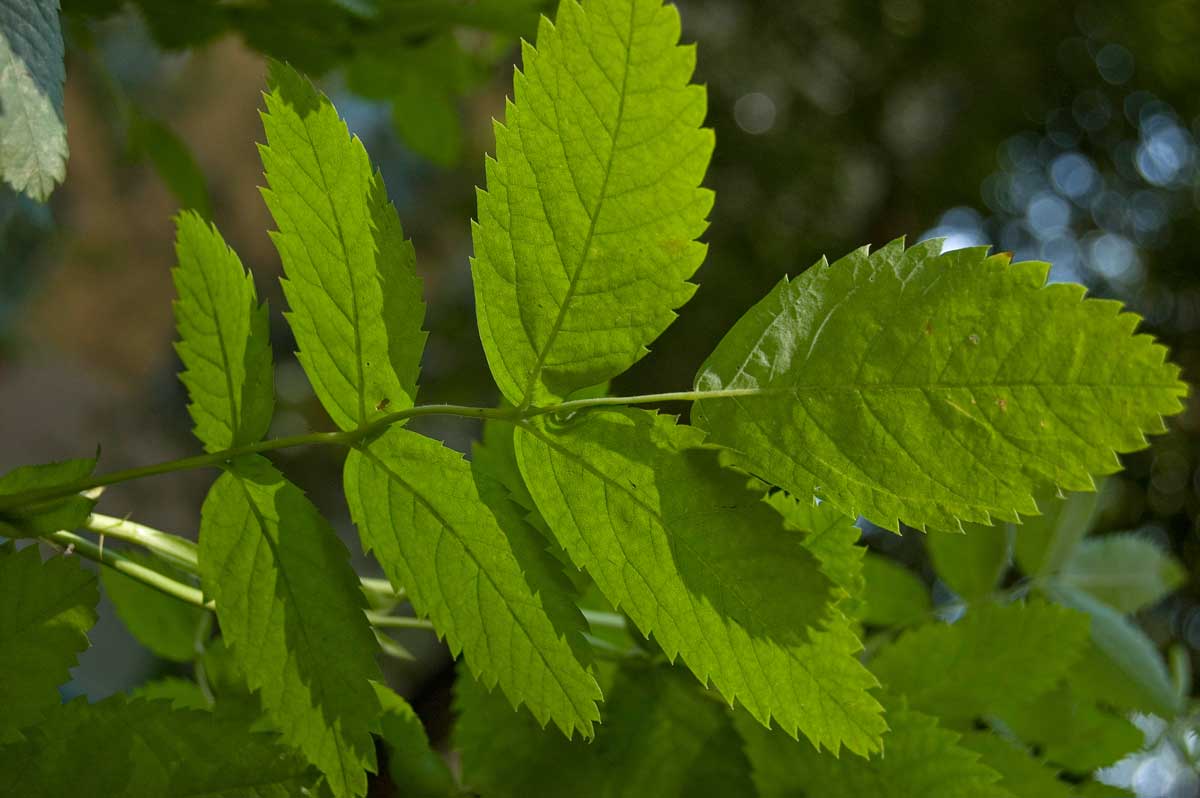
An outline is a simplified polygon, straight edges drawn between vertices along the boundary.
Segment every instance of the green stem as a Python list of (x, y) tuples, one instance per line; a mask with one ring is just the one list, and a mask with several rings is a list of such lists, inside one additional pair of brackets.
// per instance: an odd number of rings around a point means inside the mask
[(162, 558), (180, 567), (187, 572), (195, 574), (198, 568), (197, 546), (189, 540), (125, 519), (98, 514), (91, 514), (83, 525), (85, 529), (105, 537), (111, 537), (143, 547)]
[(617, 613), (608, 612), (584, 609), (581, 609), (581, 613), (592, 627), (601, 627), (615, 629), (626, 629), (626, 621), (624, 616)]
[(377, 628), (403, 628), (433, 630), (434, 626), (429, 620), (407, 616), (395, 616), (368, 611), (367, 615), (371, 624)]
[(109, 567), (163, 593), (203, 609), (214, 609), (214, 603), (203, 601), (203, 595), (199, 589), (182, 583), (141, 564), (135, 562), (112, 550), (106, 550), (92, 542), (71, 532), (59, 531), (46, 536), (47, 539), (82, 557)]
[(622, 406), (758, 395), (764, 392), (760, 389), (728, 389), (715, 391), (684, 391), (621, 397), (602, 397), (574, 400), (543, 407), (531, 407), (523, 409), (477, 407), (447, 404), (420, 405), (387, 414), (372, 422), (352, 430), (308, 433), (262, 441), (196, 456), (90, 477), (62, 485), (0, 496), (0, 511), (54, 501), (88, 490), (174, 472), (224, 466), (237, 457), (308, 445), (338, 445), (350, 447), (400, 421), (421, 416), (447, 415), (478, 419), (491, 419), (516, 422), (542, 415), (572, 413), (595, 407)]

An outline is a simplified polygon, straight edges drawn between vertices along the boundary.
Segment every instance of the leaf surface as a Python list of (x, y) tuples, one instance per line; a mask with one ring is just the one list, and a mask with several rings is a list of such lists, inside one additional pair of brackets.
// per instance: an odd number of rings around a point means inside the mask
[(868, 553), (862, 562), (865, 581), (862, 606), (857, 616), (867, 623), (882, 626), (907, 626), (920, 624), (930, 619), (932, 611), (929, 591), (924, 583), (908, 568), (880, 554)]
[(935, 531), (929, 533), (925, 539), (926, 547), (939, 578), (957, 594), (968, 602), (983, 600), (990, 595), (1007, 568), (1010, 557), (1010, 539), (1009, 524), (991, 527), (974, 524), (964, 524), (966, 534), (960, 534)]
[[(158, 657), (177, 662), (190, 662), (196, 657), (195, 638), (197, 626), (206, 611), (163, 593), (112, 568), (101, 568), (100, 575), (105, 593), (114, 606), (121, 620), (132, 635)], [(162, 561), (136, 551), (121, 552), (124, 557), (136, 563), (165, 573), (180, 582), (188, 582), (183, 574), (166, 566)]]
[(1094, 698), (1084, 697), (1074, 685), (1075, 677), (1073, 672), (1065, 682), (1033, 701), (1014, 706), (1003, 714), (1002, 721), (1027, 745), (1036, 746), (1048, 760), (1073, 773), (1085, 774), (1113, 764), (1126, 755), (1140, 749), (1143, 744), (1143, 733), (1121, 714), (1100, 708)]
[(408, 703), (391, 689), (375, 683), (376, 693), (383, 708), (379, 732), (388, 749), (388, 774), (394, 787), (402, 794), (411, 798), (448, 798), (457, 794), (453, 778), (444, 761), (430, 747), (429, 739), (420, 719)]
[(1104, 603), (1124, 613), (1133, 613), (1156, 603), (1186, 582), (1186, 574), (1181, 564), (1156, 543), (1135, 533), (1120, 533), (1085, 539), (1080, 543), (1057, 577), (1060, 583), (1085, 591)]
[(992, 733), (977, 731), (971, 731), (963, 735), (960, 745), (979, 754), (981, 763), (993, 769), (1001, 775), (998, 785), (1015, 797), (1032, 796), (1039, 798), (1072, 798), (1075, 794), (1070, 784), (1059, 779), (1057, 770), (1038, 760), (1023, 747)]
[(569, 736), (576, 728), (588, 737), (599, 714), (596, 704), (602, 693), (582, 658), (587, 656), (581, 634), (586, 628), (537, 532), (527, 526), (506, 495), (495, 497), (500, 484), (486, 477), (478, 481), (466, 460), (437, 442), (394, 426), (370, 442), (351, 451), (345, 465), (345, 494), (365, 548), (373, 552), (395, 586), (404, 588), (417, 612), (430, 618), (455, 655), (462, 653), (470, 670), (491, 687), (498, 682), (514, 706), (526, 703), (542, 725), (551, 719)]
[(379, 705), (370, 681), (383, 678), (374, 659), (376, 644), (364, 613), (366, 603), (344, 547), (310, 501), (263, 458), (252, 456), (236, 460), (212, 487), (202, 509), (199, 558), (204, 593), (215, 599), (222, 633), (251, 688), (259, 692), (264, 709), (287, 743), (297, 748), (321, 771), (336, 796), (365, 794), (367, 786), (365, 770), (376, 767), (370, 728), (379, 714)]
[[(70, 530), (82, 525), (95, 505), (95, 499), (81, 495), (72, 495), (64, 498), (23, 503), (19, 506), (0, 509), (0, 535), (11, 537), (41, 536), (61, 530)], [(17, 467), (0, 477), (0, 506), (20, 494), (69, 486), (85, 479), (92, 474), (96, 464), (96, 458), (81, 458), (64, 461)]]
[(284, 293), (291, 309), (287, 316), (299, 346), (298, 357), (321, 402), (336, 424), (344, 430), (356, 428), (388, 412), (412, 407), (426, 333), (422, 331), (424, 308), (412, 244), (406, 240), (394, 207), (388, 202), (381, 175), (373, 171), (361, 140), (351, 136), (330, 101), (294, 70), (275, 63), (263, 121), (268, 143), (259, 147), (269, 186), (262, 193), (279, 229), (272, 236), (285, 267)]
[(82, 567), (78, 559), (58, 556), (43, 562), (35, 545), (14, 552), (10, 546), (0, 546), (0, 675), (0, 708), (0, 741), (37, 721), (44, 711), (60, 703), (58, 687), (70, 678), (69, 670), (89, 644), (86, 632), (95, 623), (98, 594), (95, 577)]
[(831, 618), (832, 584), (800, 534), (750, 486), (746, 475), (720, 467), (720, 451), (703, 447), (703, 433), (651, 412), (631, 409), (593, 412), (564, 427), (539, 422), (517, 430), (517, 457), (533, 497), (556, 538), (577, 565), (587, 570), (610, 603), (627, 614), (647, 637), (652, 634), (670, 658), (680, 655), (702, 683), (712, 682), (726, 698), (740, 700), (763, 724), (772, 718), (792, 735), (799, 729), (817, 744), (836, 750), (843, 744), (860, 754), (873, 748), (883, 727), (875, 701), (866, 693), (873, 681), (852, 656), (860, 646), (855, 636)]
[[(610, 689), (603, 720), (593, 741), (571, 740), (544, 733), (526, 710), (514, 711), (501, 696), (489, 692), (465, 674), (456, 684), (456, 706), (459, 716), (454, 739), (463, 756), (464, 782), (468, 788), (491, 798), (527, 798), (531, 796), (572, 796), (576, 798), (614, 798), (621, 796), (745, 795), (748, 784), (745, 763), (735, 745), (714, 751), (709, 744), (728, 740), (729, 717), (717, 703), (706, 699), (687, 676), (667, 669), (633, 665), (618, 672)], [(686, 792), (698, 767), (724, 765), (704, 786), (704, 792)]]
[(172, 272), (178, 298), (173, 305), (180, 339), (175, 346), (185, 369), (179, 377), (188, 390), (195, 435), (210, 453), (259, 441), (266, 433), (274, 410), (274, 388), (267, 305), (258, 305), (253, 279), (216, 229), (193, 211), (177, 215), (176, 251), (179, 264)]
[(514, 100), (506, 105), (504, 124), (496, 123), (496, 157), (486, 164), (486, 190), (478, 193), (478, 221), (473, 228), (475, 255), (472, 267), (479, 329), (491, 370), (504, 396), (515, 405), (554, 399), (620, 374), (647, 353), (646, 346), (668, 326), (695, 289), (687, 281), (702, 262), (706, 247), (694, 240), (704, 231), (713, 193), (699, 187), (713, 149), (713, 132), (700, 128), (706, 112), (706, 90), (690, 83), (695, 61), (694, 47), (678, 46), (680, 23), (677, 10), (656, 0), (563, 1), (555, 23), (542, 18), (536, 46), (523, 45), (523, 69), (514, 75)]
[(819, 796), (823, 798), (914, 798), (1016, 798), (997, 785), (1000, 775), (980, 761), (978, 754), (960, 745), (958, 733), (939, 727), (938, 719), (889, 701), (887, 717), (891, 731), (883, 738), (886, 754), (866, 760), (825, 755), (778, 732), (772, 732), (755, 723), (744, 713), (735, 714), (735, 723), (744, 741), (759, 798), (797, 798), (801, 796)]
[(1133, 335), (1139, 319), (1112, 300), (1083, 299), (1083, 286), (1045, 283), (1048, 265), (1034, 262), (1009, 263), (1005, 256), (987, 257), (981, 248), (939, 254), (940, 240), (906, 248), (896, 241), (870, 255), (863, 248), (830, 265), (823, 261), (791, 281), (784, 280), (734, 326), (700, 370), (695, 387), (702, 391), (735, 391), (735, 395), (698, 401), (692, 418), (718, 442), (739, 451), (746, 469), (798, 495), (816, 494), (849, 512), (896, 531), (900, 520), (914, 527), (959, 530), (959, 520), (989, 523), (1038, 512), (1033, 493), (1047, 483), (1071, 490), (1092, 490), (1092, 476), (1119, 470), (1116, 454), (1146, 447), (1145, 433), (1164, 431), (1162, 416), (1178, 413), (1186, 391), (1177, 367), (1164, 361), (1166, 350), (1147, 335)]
[(65, 72), (64, 47), (57, 0), (0, 0), (0, 177), (14, 188), (39, 201), (47, 200), (55, 185), (65, 178), (68, 149), (63, 109)]
[(1089, 616), (1091, 642), (1087, 654), (1075, 669), (1073, 683), (1085, 694), (1115, 706), (1149, 712), (1169, 718), (1183, 710), (1184, 700), (1176, 691), (1166, 666), (1155, 644), (1144, 632), (1121, 613), (1078, 588), (1051, 582), (1046, 589), (1047, 595), (1062, 604)]
[[(213, 712), (175, 707), (165, 701), (128, 700), (118, 695), (90, 705), (82, 698), (56, 708), (45, 723), (32, 730), (27, 742), (0, 750), (0, 794), (36, 798), (60, 798), (71, 795), (113, 798), (144, 798), (148, 796), (176, 796), (180, 798), (285, 798), (306, 793), (315, 780), (305, 761), (279, 744), (276, 736), (252, 731), (247, 717), (237, 713)], [(87, 763), (72, 763), (72, 755), (88, 750)]]
[(946, 719), (966, 720), (1003, 711), (1007, 707), (1034, 699), (1061, 680), (1081, 656), (1087, 643), (1088, 619), (1084, 614), (1041, 601), (1032, 601), (1027, 604), (986, 604), (974, 608), (954, 624), (932, 623), (908, 632), (881, 652), (872, 663), (872, 669), (889, 692), (904, 696), (912, 708)]

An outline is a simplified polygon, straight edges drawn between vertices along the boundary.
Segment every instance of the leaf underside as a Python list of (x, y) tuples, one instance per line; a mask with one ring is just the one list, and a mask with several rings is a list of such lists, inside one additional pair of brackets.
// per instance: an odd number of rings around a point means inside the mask
[(735, 715), (735, 723), (743, 738), (759, 798), (794, 798), (798, 796), (819, 796), (823, 798), (861, 798), (865, 796), (886, 798), (1016, 798), (998, 785), (999, 774), (980, 761), (979, 755), (959, 744), (960, 734), (940, 727), (938, 719), (906, 707), (901, 701), (888, 700), (888, 722), (891, 730), (884, 738), (884, 754), (864, 760), (823, 755), (777, 732), (771, 732), (755, 723), (744, 712)]
[(542, 725), (552, 719), (569, 737), (576, 729), (590, 737), (602, 692), (584, 661), (581, 634), (586, 627), (536, 532), (525, 524), (518, 509), (505, 496), (492, 498), (499, 485), (488, 477), (479, 481), (464, 458), (434, 440), (394, 427), (349, 454), (345, 466), (345, 494), (365, 548), (373, 552), (394, 584), (405, 589), (416, 611), (429, 617), (456, 656), (461, 652), (470, 670), (491, 687), (498, 683), (513, 705), (526, 704)]
[(0, 0), (0, 177), (15, 189), (39, 201), (45, 201), (59, 182), (65, 177), (68, 148), (63, 108), (65, 71), (64, 64), (64, 47), (57, 0)]
[(179, 298), (173, 303), (180, 340), (175, 346), (185, 369), (179, 376), (188, 390), (195, 435), (210, 453), (251, 443), (265, 436), (274, 410), (274, 391), (267, 305), (259, 305), (253, 281), (236, 254), (225, 243), (219, 232), (193, 211), (178, 215), (176, 249), (179, 266), (171, 271)]
[(496, 157), (486, 162), (486, 190), (478, 192), (478, 221), (473, 227), (473, 268), (478, 325), (491, 370), (504, 396), (515, 405), (558, 398), (618, 375), (647, 353), (646, 347), (675, 319), (674, 310), (689, 300), (695, 286), (686, 282), (702, 262), (706, 247), (694, 240), (705, 230), (713, 192), (699, 187), (713, 149), (713, 133), (700, 128), (706, 112), (705, 88), (689, 84), (695, 61), (694, 46), (678, 46), (680, 23), (676, 9), (657, 0), (567, 0), (561, 4), (555, 24), (543, 17), (535, 47), (523, 44), (523, 69), (514, 75), (514, 100), (506, 104), (504, 124), (495, 123)]
[(297, 748), (322, 772), (336, 796), (365, 794), (367, 786), (365, 770), (375, 770), (375, 753), (369, 730), (380, 711), (371, 681), (383, 678), (374, 659), (376, 644), (364, 613), (366, 605), (344, 547), (302, 492), (259, 456), (237, 459), (213, 486), (203, 505), (199, 552), (201, 577), (206, 594), (215, 599), (222, 633), (251, 688), (259, 692), (264, 710), (289, 744)]
[[(956, 624), (931, 623), (910, 631), (888, 647), (871, 663), (872, 669), (889, 692), (904, 695), (910, 706), (943, 719), (969, 719), (997, 713), (1031, 700), (1052, 688), (1069, 671), (1084, 652), (1088, 635), (1088, 619), (1081, 613), (1035, 599), (1026, 604), (986, 604), (973, 608)], [(1053, 656), (1030, 657), (1030, 652), (1055, 652)], [(946, 678), (947, 674), (962, 674), (963, 678)]]
[(737, 390), (743, 395), (698, 401), (693, 419), (719, 442), (739, 451), (745, 468), (798, 495), (817, 494), (849, 512), (896, 531), (900, 521), (919, 528), (960, 529), (960, 520), (988, 523), (1038, 512), (1033, 493), (1048, 483), (1070, 490), (1093, 490), (1093, 476), (1118, 470), (1116, 454), (1145, 447), (1145, 433), (1164, 431), (1162, 416), (1179, 412), (1186, 387), (1151, 336), (1133, 334), (1139, 319), (1112, 300), (1085, 299), (1082, 285), (1045, 283), (1048, 265), (1034, 262), (1013, 263), (975, 247), (939, 255), (941, 241), (924, 242), (906, 250), (899, 240), (869, 255), (863, 248), (830, 265), (823, 261), (789, 282), (783, 281), (733, 327), (698, 373), (695, 386), (702, 391)]
[(729, 700), (737, 699), (762, 723), (773, 720), (794, 737), (798, 731), (836, 752), (842, 744), (860, 754), (874, 749), (884, 727), (877, 704), (866, 691), (875, 683), (853, 656), (861, 645), (830, 603), (837, 597), (817, 558), (805, 547), (805, 536), (787, 528), (783, 517), (748, 486), (746, 475), (720, 467), (718, 450), (702, 447), (703, 433), (643, 410), (592, 411), (580, 421), (561, 427), (534, 423), (517, 430), (517, 457), (539, 509), (572, 561), (588, 571), (608, 600), (628, 615), (644, 634), (653, 636), (670, 658), (679, 655), (704, 684), (711, 682)]
[(420, 360), (426, 337), (422, 329), (424, 307), (412, 243), (406, 240), (394, 207), (388, 202), (381, 175), (373, 171), (361, 140), (351, 136), (330, 101), (294, 70), (275, 63), (271, 73), (272, 90), (266, 97), (266, 111), (262, 116), (268, 143), (259, 147), (269, 186), (262, 193), (279, 230), (271, 235), (282, 259), (286, 278), (282, 284), (291, 311), (286, 315), (299, 346), (298, 357), (321, 403), (339, 428), (354, 429), (389, 412), (413, 406)]
[(89, 646), (86, 631), (95, 623), (98, 594), (95, 577), (82, 567), (78, 559), (57, 556), (43, 562), (35, 545), (13, 552), (10, 547), (0, 547), (0, 672), (0, 708), (0, 740), (37, 721), (44, 711), (60, 703), (58, 687), (70, 678), (69, 669), (75, 665), (77, 656)]

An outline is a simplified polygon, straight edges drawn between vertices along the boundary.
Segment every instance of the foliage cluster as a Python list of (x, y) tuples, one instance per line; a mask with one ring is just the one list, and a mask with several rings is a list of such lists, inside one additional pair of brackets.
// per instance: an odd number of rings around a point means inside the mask
[[(782, 281), (728, 331), (686, 391), (609, 397), (607, 383), (639, 361), (691, 296), (713, 193), (700, 186), (713, 149), (704, 88), (691, 83), (696, 50), (679, 44), (679, 14), (658, 0), (566, 0), (524, 51), (479, 197), (472, 266), (479, 332), (503, 402), (498, 408), (417, 404), (425, 309), (413, 251), (367, 153), (325, 97), (291, 66), (273, 66), (260, 148), (299, 362), (337, 430), (264, 440), (274, 409), (272, 352), (253, 279), (213, 225), (191, 211), (177, 217), (177, 344), (201, 456), (97, 476), (93, 458), (19, 468), (0, 478), (0, 533), (56, 543), (64, 552), (43, 562), (35, 546), (0, 548), (0, 793), (16, 795), (365, 795), (381, 740), (391, 781), (413, 795), (730, 795), (1037, 796), (1110, 794), (1090, 775), (1141, 744), (1130, 711), (1176, 719), (1189, 711), (1185, 684), (1127, 617), (1180, 584), (1180, 568), (1151, 542), (1129, 534), (1086, 538), (1096, 503), (1094, 478), (1120, 469), (1118, 454), (1141, 449), (1187, 393), (1176, 366), (1117, 302), (1087, 298), (1081, 285), (1046, 284), (1047, 266), (972, 249), (941, 253), (940, 241), (860, 250)], [(152, 681), (131, 696), (60, 704), (57, 692), (95, 619), (96, 583), (77, 557), (101, 561), (105, 588), (132, 632), (163, 657), (196, 663), (196, 679)], [(452, 776), (433, 752), (412, 709), (383, 683), (378, 654), (403, 655), (387, 628), (431, 627), (461, 660), (455, 737), (464, 771)], [(104, 485), (201, 466), (221, 470), (202, 507), (199, 545), (93, 510)], [(360, 579), (326, 519), (264, 454), (311, 443), (345, 448), (344, 494), (361, 541), (388, 579)], [(858, 516), (899, 533), (901, 524), (925, 532), (938, 576), (958, 597), (953, 624), (932, 608), (924, 583), (859, 545)], [(406, 419), (434, 413), (485, 422), (470, 459), (404, 427)], [(690, 422), (639, 405), (666, 405), (688, 411)], [(76, 750), (89, 751), (89, 767), (61, 767)]]

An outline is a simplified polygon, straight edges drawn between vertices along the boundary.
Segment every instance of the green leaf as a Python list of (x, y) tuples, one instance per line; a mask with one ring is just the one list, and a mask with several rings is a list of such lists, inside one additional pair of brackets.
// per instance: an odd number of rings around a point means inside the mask
[(1067, 585), (1048, 583), (1045, 593), (1055, 601), (1086, 614), (1091, 618), (1091, 649), (1075, 669), (1072, 681), (1084, 694), (1114, 706), (1154, 713), (1169, 719), (1183, 710), (1183, 700), (1174, 687), (1166, 666), (1154, 643), (1120, 612), (1099, 601), (1084, 591)]
[(251, 456), (234, 461), (211, 489), (202, 507), (199, 558), (204, 592), (215, 599), (222, 633), (253, 689), (260, 693), (263, 707), (287, 743), (299, 749), (322, 772), (336, 796), (365, 794), (367, 785), (364, 769), (375, 770), (375, 755), (369, 729), (379, 715), (379, 705), (370, 681), (382, 678), (373, 656), (377, 647), (364, 613), (366, 603), (341, 542), (307, 497), (261, 457)]
[(457, 794), (454, 781), (445, 763), (431, 748), (423, 725), (409, 704), (392, 690), (377, 683), (373, 686), (384, 710), (380, 720), (380, 734), (387, 746), (388, 773), (394, 787), (400, 794), (414, 798), (444, 798)]
[(906, 249), (897, 241), (870, 255), (863, 248), (830, 265), (823, 261), (790, 282), (785, 279), (734, 326), (697, 374), (698, 391), (733, 391), (735, 395), (698, 401), (692, 416), (716, 441), (740, 451), (746, 469), (798, 495), (816, 494), (849, 512), (896, 531), (901, 521), (919, 528), (959, 529), (959, 519), (987, 523), (1037, 512), (1034, 491), (1048, 482), (1072, 490), (1092, 490), (1092, 476), (1119, 470), (1116, 454), (1146, 447), (1145, 432), (1164, 432), (1162, 416), (1179, 412), (1186, 389), (1175, 366), (1164, 361), (1166, 350), (1147, 335), (1132, 335), (1140, 319), (1110, 300), (1083, 299), (1084, 288), (1073, 284), (1044, 284), (1049, 265), (1035, 262), (1009, 263), (1004, 255), (989, 258), (978, 248), (939, 254), (940, 240)]
[[(619, 671), (610, 689), (603, 720), (594, 741), (572, 740), (544, 733), (527, 711), (514, 711), (501, 696), (487, 691), (464, 673), (456, 683), (456, 707), (459, 716), (454, 739), (462, 754), (464, 782), (469, 789), (489, 798), (528, 798), (546, 796), (571, 796), (577, 798), (624, 796), (746, 795), (737, 786), (746, 786), (745, 772), (738, 779), (738, 764), (745, 765), (736, 746), (714, 751), (709, 744), (728, 739), (729, 718), (719, 704), (706, 698), (691, 679), (667, 668), (629, 665)], [(702, 792), (684, 792), (699, 767), (723, 765), (717, 781), (710, 781)]]
[(853, 519), (827, 503), (818, 503), (812, 500), (802, 500), (780, 491), (774, 491), (766, 497), (767, 503), (783, 516), (788, 525), (805, 533), (804, 546), (820, 560), (822, 569), (846, 595), (838, 605), (843, 608), (857, 601), (865, 589), (864, 571), (867, 548), (857, 545), (862, 533)]
[(134, 153), (149, 159), (158, 174), (183, 208), (193, 210), (205, 219), (211, 219), (212, 215), (206, 180), (191, 152), (183, 141), (165, 124), (133, 108), (130, 115), (129, 146)]
[(1186, 582), (1186, 574), (1181, 564), (1154, 542), (1135, 533), (1126, 533), (1086, 539), (1077, 546), (1059, 575), (1058, 582), (1087, 592), (1097, 599), (1124, 613), (1133, 613), (1156, 603)]
[(883, 626), (906, 626), (920, 624), (930, 619), (932, 612), (929, 591), (924, 583), (906, 567), (881, 555), (868, 553), (863, 561), (863, 571), (865, 579), (864, 604), (857, 616), (866, 623)]
[(1043, 577), (1058, 573), (1070, 557), (1079, 543), (1093, 527), (1104, 505), (1108, 490), (1115, 482), (1106, 480), (1093, 491), (1062, 495), (1052, 491), (1042, 491), (1038, 496), (1038, 503), (1041, 514), (1023, 519), (1023, 523), (1015, 528), (1014, 555), (1022, 570), (1031, 577)]
[(395, 586), (405, 588), (417, 614), (428, 615), (455, 655), (462, 653), (470, 670), (490, 687), (498, 682), (514, 706), (526, 703), (542, 725), (552, 719), (568, 736), (576, 729), (590, 737), (602, 692), (583, 661), (583, 621), (549, 559), (539, 535), (523, 523), (516, 508), (495, 496), (498, 484), (489, 479), (478, 480), (461, 456), (430, 439), (394, 426), (375, 439), (351, 451), (345, 463), (345, 494), (365, 547), (373, 552)]
[[(279, 745), (273, 735), (252, 732), (245, 717), (237, 713), (211, 712), (175, 707), (164, 701), (127, 700), (119, 695), (91, 705), (81, 698), (60, 707), (29, 734), (28, 742), (0, 750), (0, 794), (36, 798), (60, 798), (67, 795), (142, 798), (146, 796), (203, 796), (207, 798), (285, 798), (306, 793), (315, 781), (305, 762)], [(80, 752), (87, 752), (86, 761), (79, 761)]]
[[(95, 504), (95, 499), (80, 495), (73, 495), (65, 498), (31, 502), (0, 511), (0, 535), (8, 537), (35, 537), (61, 530), (70, 530), (83, 525)], [(68, 486), (80, 482), (92, 474), (96, 464), (96, 458), (79, 458), (65, 461), (17, 467), (0, 477), (0, 502), (20, 494)]]
[(98, 598), (95, 576), (82, 568), (78, 559), (59, 556), (43, 562), (36, 545), (14, 551), (9, 547), (0, 547), (0, 675), (0, 742), (15, 732), (36, 722), (45, 710), (60, 703), (58, 687), (70, 678), (69, 669), (75, 665), (77, 655), (88, 647), (87, 630), (95, 623)]
[(0, 0), (0, 175), (10, 186), (43, 203), (65, 176), (68, 148), (63, 110), (64, 50), (57, 0)]
[(773, 719), (792, 736), (800, 730), (817, 745), (863, 753), (876, 747), (884, 726), (874, 699), (866, 692), (875, 683), (853, 656), (862, 646), (828, 604), (836, 597), (815, 556), (804, 545), (805, 536), (787, 528), (782, 517), (749, 484), (746, 475), (720, 467), (718, 449), (702, 448), (703, 433), (650, 412), (630, 409), (591, 412), (563, 427), (537, 422), (519, 428), (516, 441), (518, 462), (541, 512), (575, 564), (587, 570), (607, 599), (629, 616), (645, 636), (653, 635), (671, 660), (679, 655), (702, 682), (714, 684), (727, 699), (740, 701), (763, 724)]
[(1048, 690), (1067, 674), (1084, 650), (1089, 629), (1086, 615), (1039, 600), (1023, 604), (987, 604), (972, 608), (957, 624), (932, 624), (909, 631), (871, 662), (873, 671), (889, 692), (904, 695), (913, 708), (946, 719), (969, 720), (981, 716), (1003, 712), (1006, 708), (1030, 701)]
[(1003, 714), (1002, 720), (1025, 744), (1038, 747), (1046, 759), (1073, 773), (1085, 774), (1113, 764), (1126, 755), (1140, 749), (1143, 744), (1143, 733), (1123, 716), (1101, 709), (1094, 699), (1084, 698), (1072, 685), (1075, 680), (1072, 674), (1065, 682), (1031, 702), (1015, 705)]
[(706, 112), (705, 88), (689, 84), (695, 61), (694, 46), (678, 46), (680, 23), (677, 10), (656, 0), (562, 2), (555, 24), (542, 18), (536, 47), (523, 44), (523, 70), (514, 74), (514, 101), (506, 105), (504, 124), (496, 123), (496, 157), (486, 163), (486, 191), (479, 191), (473, 267), (478, 325), (491, 370), (504, 396), (515, 405), (555, 399), (622, 373), (647, 353), (646, 346), (661, 334), (695, 290), (688, 281), (703, 259), (706, 247), (694, 240), (705, 230), (713, 192), (699, 187), (713, 149), (713, 133), (700, 128)]
[(269, 144), (259, 147), (269, 186), (262, 193), (279, 229), (272, 236), (285, 267), (284, 292), (292, 312), (286, 314), (299, 346), (298, 357), (325, 409), (341, 429), (354, 429), (389, 412), (412, 407), (426, 334), (421, 329), (425, 312), (412, 244), (406, 240), (394, 208), (387, 200), (381, 175), (372, 172), (365, 148), (357, 137), (352, 137), (331, 103), (290, 67), (273, 64), (263, 121)]
[(939, 578), (958, 595), (968, 602), (976, 602), (990, 596), (1008, 566), (1010, 553), (1008, 525), (990, 527), (974, 524), (964, 524), (966, 535), (934, 531), (925, 536), (926, 547)]
[[(167, 595), (111, 568), (102, 568), (101, 578), (106, 594), (113, 603), (118, 615), (131, 634), (157, 656), (176, 662), (191, 662), (195, 657), (195, 633), (201, 618), (205, 611)], [(139, 564), (152, 567), (186, 584), (186, 577), (152, 557), (136, 552), (123, 552), (123, 556)]]
[(979, 754), (981, 763), (1002, 775), (997, 785), (1018, 798), (1029, 796), (1039, 798), (1072, 798), (1074, 793), (1070, 785), (1057, 777), (1057, 771), (1034, 758), (1026, 749), (991, 733), (975, 731), (964, 734), (960, 745)]
[(209, 703), (199, 685), (192, 680), (178, 677), (163, 677), (145, 683), (130, 691), (130, 698), (151, 701), (163, 701), (168, 702), (178, 709), (186, 709), (209, 710)]
[(195, 212), (183, 212), (177, 216), (176, 254), (180, 265), (171, 271), (179, 298), (174, 303), (179, 340), (175, 346), (185, 369), (180, 376), (192, 400), (189, 406), (196, 436), (210, 453), (256, 442), (266, 434), (274, 410), (274, 389), (267, 306), (258, 304), (253, 279), (216, 229)]
[(885, 754), (865, 760), (824, 755), (777, 732), (772, 732), (753, 722), (744, 712), (735, 714), (735, 723), (744, 740), (759, 798), (797, 798), (804, 795), (825, 798), (983, 798), (1014, 798), (996, 784), (1000, 775), (979, 761), (979, 755), (960, 745), (958, 733), (939, 727), (937, 719), (908, 708), (902, 702), (888, 701), (887, 719), (891, 730), (884, 738)]

